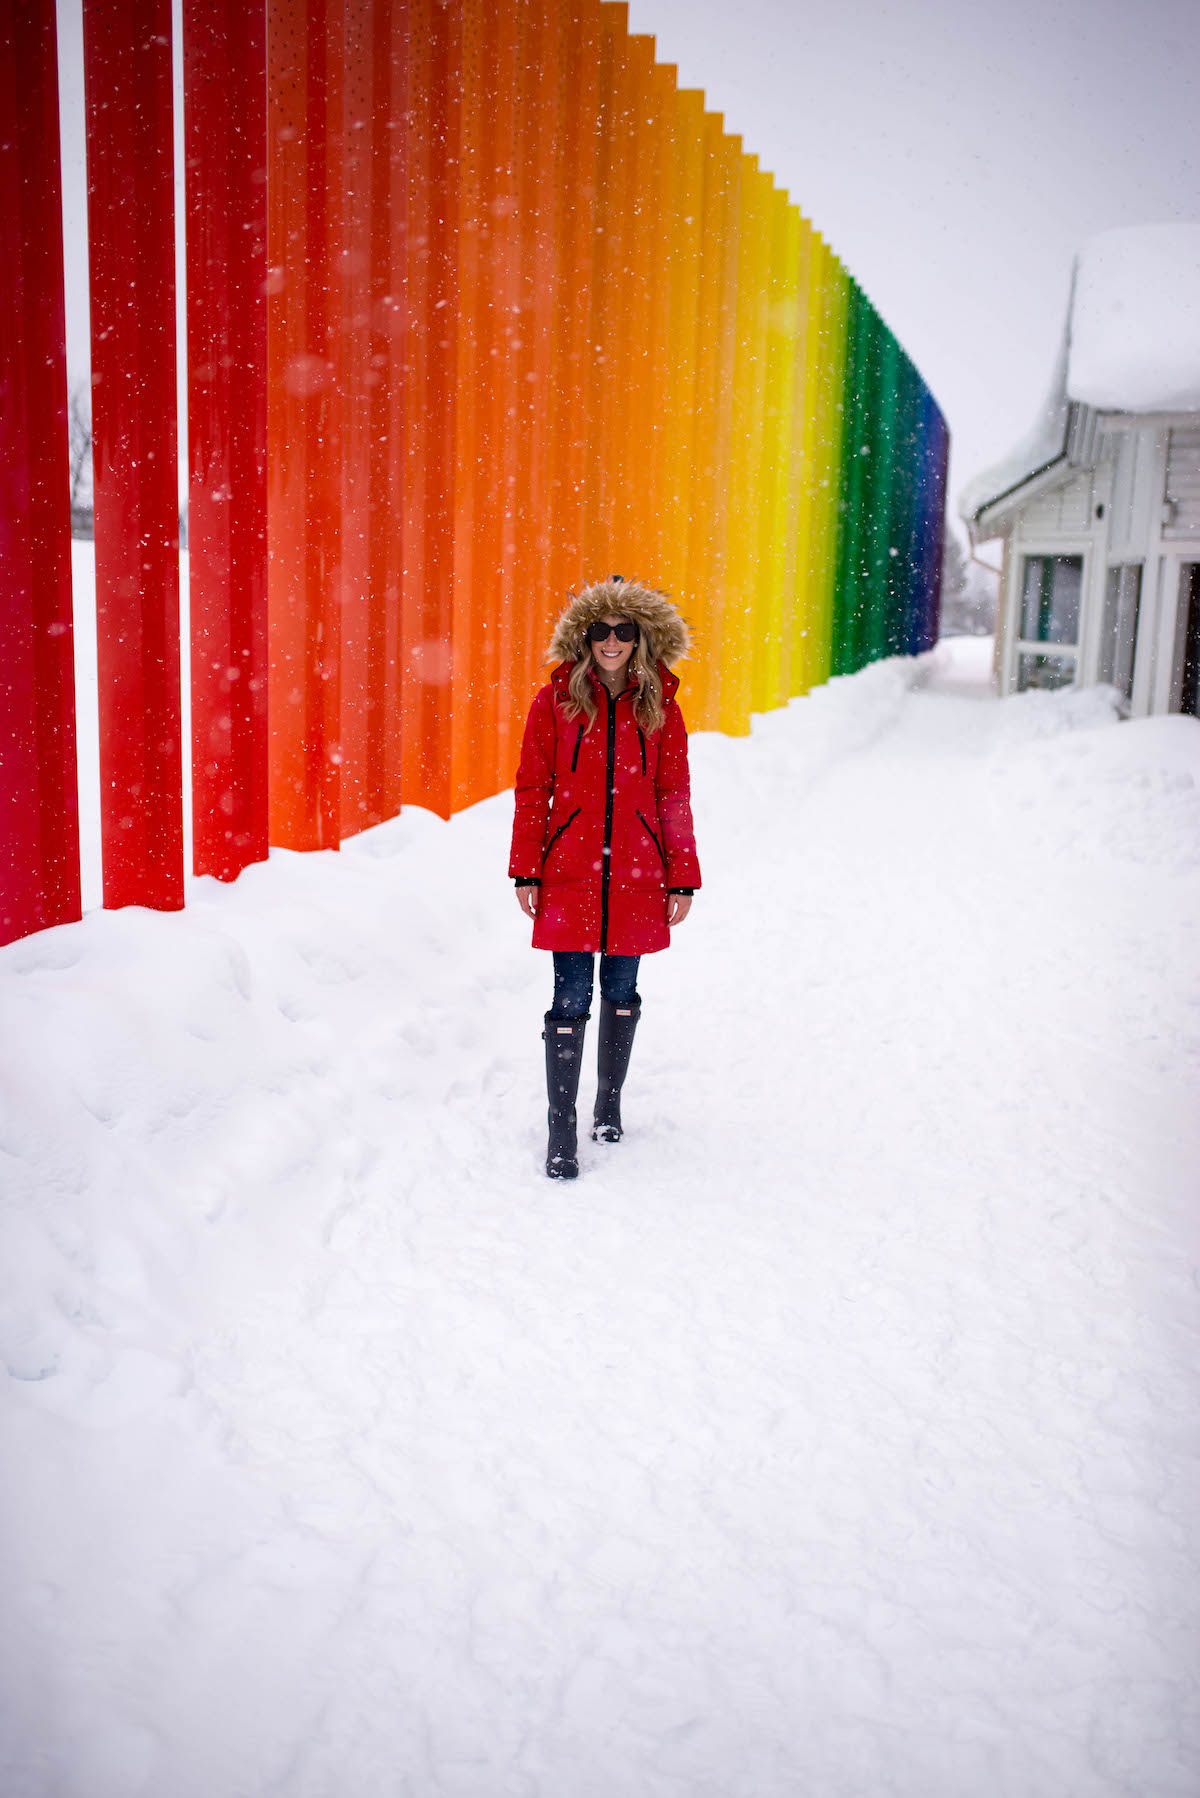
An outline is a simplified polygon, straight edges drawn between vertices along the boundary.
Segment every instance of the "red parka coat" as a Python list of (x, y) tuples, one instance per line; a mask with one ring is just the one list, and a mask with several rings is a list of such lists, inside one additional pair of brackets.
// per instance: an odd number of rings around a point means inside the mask
[(665, 718), (661, 730), (644, 734), (634, 717), (632, 683), (614, 701), (596, 675), (592, 676), (599, 714), (589, 729), (585, 719), (566, 717), (571, 662), (562, 662), (534, 700), (526, 724), (517, 779), (510, 877), (542, 882), (532, 944), (541, 949), (638, 956), (668, 947), (667, 900), (671, 888), (699, 888), (700, 880), (691, 812), (686, 728), (675, 698), (679, 680), (660, 662)]

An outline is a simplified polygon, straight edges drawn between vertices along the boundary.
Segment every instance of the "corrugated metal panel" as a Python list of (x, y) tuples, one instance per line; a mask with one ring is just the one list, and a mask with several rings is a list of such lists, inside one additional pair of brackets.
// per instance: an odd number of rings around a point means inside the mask
[(1174, 515), (1169, 522), (1164, 521), (1163, 538), (1170, 539), (1200, 536), (1200, 423), (1170, 430), (1167, 465), (1166, 498), (1174, 508)]

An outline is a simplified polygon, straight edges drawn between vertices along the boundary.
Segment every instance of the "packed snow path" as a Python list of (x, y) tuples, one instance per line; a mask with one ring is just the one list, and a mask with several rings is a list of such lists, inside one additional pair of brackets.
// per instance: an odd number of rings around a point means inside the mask
[(2, 1587), (0, 1790), (8, 1798), (1188, 1798), (1200, 1788), (1196, 1205), (1200, 1144), (1200, 725), (1179, 718), (1118, 725), (1103, 694), (987, 699), (975, 645), (841, 680), (757, 724), (751, 741), (692, 740), (704, 888), (669, 954), (648, 959), (621, 1146), (587, 1147), (575, 1186), (544, 1179), (540, 1023), (549, 981), (503, 875), (511, 799), (498, 797), (446, 825), (413, 811), (335, 856), (275, 856), (227, 890), (197, 882), (186, 915), (100, 914), (1, 953)]

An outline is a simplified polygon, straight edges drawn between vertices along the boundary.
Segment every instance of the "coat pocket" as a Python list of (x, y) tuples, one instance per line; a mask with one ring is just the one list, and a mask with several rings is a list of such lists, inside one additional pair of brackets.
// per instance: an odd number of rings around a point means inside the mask
[(637, 816), (654, 844), (665, 871), (666, 867), (666, 859), (660, 839), (649, 824), (643, 813), (639, 809)]
[(552, 835), (543, 853), (542, 864), (544, 869), (549, 858), (559, 839), (580, 814), (582, 807), (577, 807), (563, 823), (559, 825)]

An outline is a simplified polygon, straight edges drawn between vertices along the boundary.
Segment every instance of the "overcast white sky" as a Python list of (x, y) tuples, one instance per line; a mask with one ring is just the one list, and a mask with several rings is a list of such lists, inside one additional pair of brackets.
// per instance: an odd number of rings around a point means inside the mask
[[(1088, 234), (1114, 225), (1200, 218), (1200, 0), (990, 0), (986, 7), (958, 0), (726, 0), (630, 0), (630, 28), (656, 35), (660, 60), (677, 63), (681, 85), (698, 87), (825, 235), (913, 356), (948, 416), (952, 437), (951, 492), (1026, 434), (1048, 382), (1064, 316), (1073, 251)], [(84, 254), (80, 0), (59, 0), (66, 165), (69, 353), (77, 366), (86, 359), (86, 321), (79, 299)]]
[(630, 0), (630, 29), (656, 35), (659, 60), (677, 64), (681, 85), (703, 88), (709, 105), (776, 176), (847, 264), (915, 360), (946, 413), (952, 435), (951, 493), (1006, 450), (1029, 429), (1048, 383), (1064, 320), (1073, 251), (1086, 236), (1115, 225), (1200, 219), (1200, 0), (987, 0), (845, 0)]

